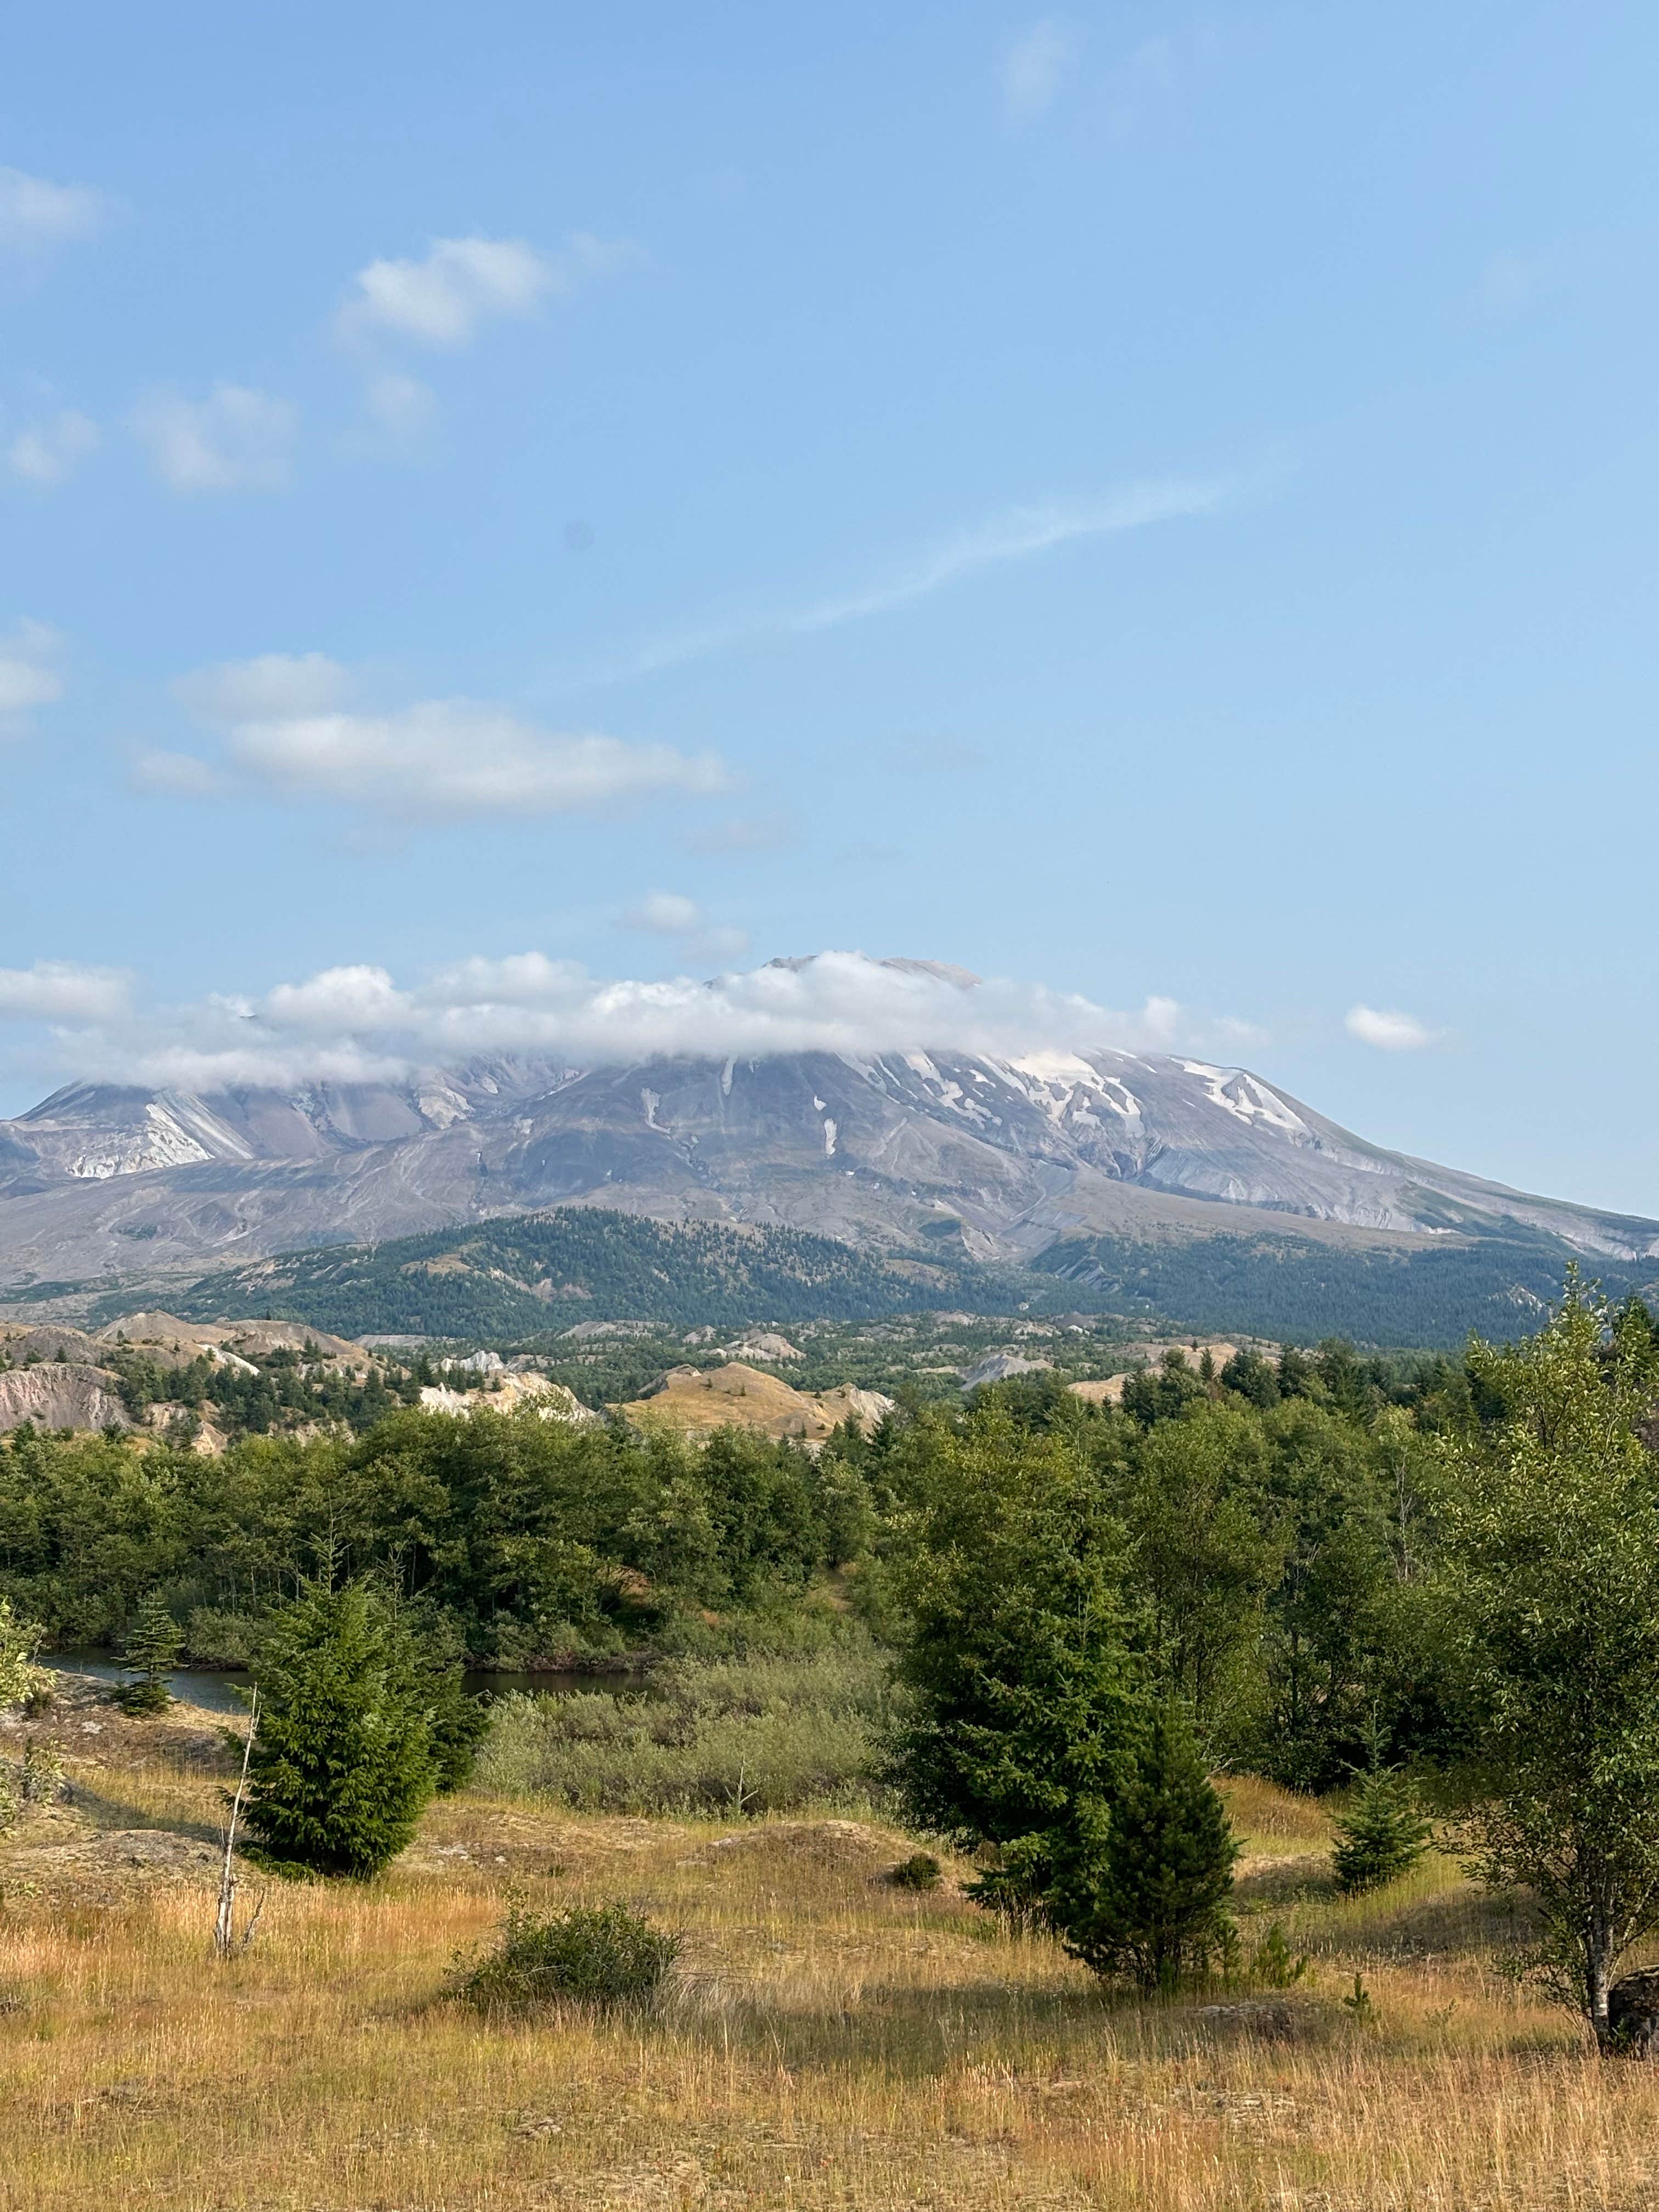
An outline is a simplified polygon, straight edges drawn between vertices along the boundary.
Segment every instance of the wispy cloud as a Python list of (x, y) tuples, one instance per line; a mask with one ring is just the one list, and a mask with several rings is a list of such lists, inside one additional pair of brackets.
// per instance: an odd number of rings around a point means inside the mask
[(138, 404), (131, 418), (133, 432), (148, 452), (155, 472), (173, 490), (185, 495), (283, 489), (289, 478), (292, 450), (298, 428), (298, 411), (291, 403), (246, 387), (221, 383), (204, 399), (192, 400), (175, 392), (155, 392)]
[(1344, 1027), (1357, 1039), (1377, 1049), (1393, 1052), (1413, 1051), (1425, 1048), (1437, 1041), (1438, 1034), (1411, 1014), (1398, 1011), (1376, 1010), (1359, 1002), (1346, 1015)]
[(198, 799), (222, 795), (233, 788), (231, 778), (212, 763), (196, 756), (163, 750), (149, 750), (139, 756), (133, 767), (133, 781), (138, 788), (165, 796)]
[(680, 840), (686, 850), (702, 854), (752, 854), (785, 850), (799, 843), (799, 828), (789, 816), (781, 811), (761, 816), (735, 817), (692, 829)]
[(890, 772), (956, 778), (975, 775), (988, 765), (988, 757), (981, 749), (946, 734), (934, 738), (914, 739), (892, 747), (886, 761)]
[(1233, 489), (1227, 480), (1201, 479), (1153, 482), (1092, 500), (1048, 501), (1014, 509), (951, 537), (860, 587), (789, 611), (763, 613), (665, 634), (603, 674), (613, 677), (637, 675), (708, 657), (753, 640), (813, 634), (897, 611), (981, 571), (1024, 561), (1073, 543), (1130, 532), (1161, 522), (1214, 513)]
[(0, 249), (28, 254), (37, 253), (88, 237), (100, 227), (109, 209), (105, 195), (89, 185), (55, 184), (12, 167), (0, 167)]
[(419, 379), (387, 372), (371, 377), (364, 390), (365, 412), (384, 440), (393, 447), (406, 447), (426, 437), (437, 423), (438, 398), (430, 386)]
[(21, 735), (29, 710), (60, 698), (64, 687), (58, 664), (64, 641), (60, 634), (49, 626), (25, 617), (6, 637), (0, 637), (0, 737)]
[(40, 486), (51, 487), (63, 481), (100, 444), (100, 434), (95, 422), (75, 410), (66, 410), (25, 428), (12, 441), (6, 452), (6, 462), (12, 473)]
[(207, 722), (233, 725), (319, 714), (341, 705), (350, 695), (352, 678), (346, 667), (319, 652), (301, 654), (267, 653), (246, 660), (214, 664), (177, 679), (171, 687), (174, 695), (192, 714)]
[(1013, 39), (1005, 55), (1002, 76), (1005, 112), (1010, 123), (1022, 126), (1036, 120), (1051, 106), (1074, 64), (1082, 43), (1079, 27), (1060, 17), (1048, 16), (1030, 24)]
[(683, 894), (653, 890), (617, 918), (617, 927), (677, 939), (680, 957), (710, 963), (738, 957), (749, 946), (748, 934), (740, 929), (714, 924), (696, 901)]
[(637, 931), (671, 935), (681, 934), (697, 927), (703, 919), (702, 910), (696, 901), (682, 894), (653, 891), (619, 917), (619, 927)]

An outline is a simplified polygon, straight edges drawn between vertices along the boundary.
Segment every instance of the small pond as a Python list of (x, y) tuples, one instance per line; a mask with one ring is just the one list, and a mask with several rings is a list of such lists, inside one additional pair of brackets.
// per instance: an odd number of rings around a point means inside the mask
[[(533, 1672), (470, 1671), (463, 1678), (467, 1691), (490, 1699), (519, 1690), (533, 1694), (565, 1695), (580, 1692), (641, 1692), (648, 1679), (638, 1671), (605, 1673), (565, 1670)], [(246, 1711), (245, 1692), (252, 1680), (245, 1669), (180, 1668), (168, 1677), (170, 1691), (180, 1703), (212, 1713), (237, 1714)], [(91, 1677), (112, 1686), (131, 1678), (106, 1650), (87, 1650), (42, 1653), (40, 1662), (52, 1669)]]

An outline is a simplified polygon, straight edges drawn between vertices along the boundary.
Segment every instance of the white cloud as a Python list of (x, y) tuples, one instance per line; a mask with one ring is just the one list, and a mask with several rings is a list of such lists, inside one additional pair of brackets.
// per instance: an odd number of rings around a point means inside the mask
[(558, 274), (550, 260), (523, 241), (474, 238), (436, 240), (424, 260), (386, 259), (371, 262), (356, 276), (356, 295), (342, 313), (343, 325), (349, 331), (387, 331), (433, 346), (458, 347), (470, 343), (484, 320), (528, 315), (550, 292), (561, 288)]
[(951, 1048), (1016, 1058), (1113, 1046), (1139, 1051), (1202, 1045), (1207, 1032), (1169, 1000), (1151, 999), (1138, 1013), (1115, 1012), (1081, 997), (1013, 980), (981, 981), (932, 963), (875, 961), (858, 952), (834, 952), (702, 978), (684, 975), (661, 981), (597, 979), (577, 964), (532, 951), (502, 958), (471, 957), (409, 986), (374, 965), (342, 965), (256, 998), (225, 995), (179, 1008), (131, 1008), (122, 978), (61, 964), (32, 972), (50, 981), (18, 988), (15, 1012), (49, 1014), (77, 1025), (58, 1045), (78, 1074), (205, 1090), (223, 1085), (386, 1079), (494, 1050), (544, 1054), (571, 1066), (613, 1064), (660, 1054), (749, 1058), (801, 1051), (870, 1054)]
[[(672, 794), (702, 796), (730, 788), (732, 775), (712, 751), (690, 756), (665, 744), (632, 742), (595, 732), (545, 732), (502, 708), (464, 698), (422, 702), (385, 713), (349, 711), (343, 702), (352, 682), (349, 672), (321, 653), (266, 656), (242, 664), (222, 664), (179, 680), (174, 691), (194, 714), (224, 728), (224, 766), (234, 775), (293, 797), (330, 799), (407, 820), (597, 811)], [(188, 787), (186, 756), (164, 755), (160, 781), (174, 790)], [(216, 764), (198, 762), (203, 789)]]
[(577, 233), (560, 254), (548, 254), (521, 240), (471, 237), (436, 239), (423, 258), (389, 258), (373, 261), (356, 275), (354, 295), (339, 312), (338, 329), (348, 340), (388, 336), (439, 349), (454, 349), (467, 346), (488, 321), (526, 318), (550, 297), (568, 294), (581, 278), (604, 273), (637, 258), (636, 247)]
[(1018, 125), (1033, 122), (1050, 107), (1076, 59), (1081, 44), (1077, 27), (1056, 17), (1046, 17), (1030, 25), (1016, 37), (1007, 50), (1003, 69), (1003, 89), (1006, 112), (1010, 121)]
[(0, 167), (0, 247), (27, 252), (39, 252), (88, 237), (100, 226), (108, 208), (104, 194), (89, 186), (58, 185), (27, 174), (15, 168)]
[(6, 455), (8, 465), (15, 474), (44, 487), (63, 481), (100, 443), (100, 434), (95, 422), (75, 410), (66, 410), (25, 429), (12, 441)]
[(291, 403), (246, 387), (221, 383), (203, 400), (193, 401), (173, 392), (153, 394), (135, 409), (131, 425), (158, 475), (173, 490), (183, 494), (281, 489), (288, 483), (299, 413)]
[(47, 625), (25, 618), (7, 638), (0, 638), (0, 734), (4, 734), (6, 720), (23, 715), (34, 708), (50, 703), (63, 695), (64, 683), (55, 664), (63, 643), (60, 635)]
[(397, 988), (389, 973), (378, 966), (352, 965), (327, 969), (298, 985), (278, 985), (269, 994), (258, 1012), (264, 1019), (279, 1028), (310, 1033), (380, 1033), (406, 1025), (415, 1012), (415, 1001)]
[(1409, 1051), (1421, 1049), (1435, 1042), (1437, 1035), (1411, 1014), (1401, 1012), (1375, 1010), (1361, 1003), (1351, 1008), (1345, 1018), (1345, 1026), (1350, 1034), (1369, 1045), (1385, 1051)]
[(246, 661), (215, 664), (176, 680), (172, 688), (175, 696), (193, 714), (210, 722), (258, 721), (323, 713), (340, 704), (349, 694), (350, 681), (347, 670), (325, 654), (314, 652), (301, 655), (264, 654)]
[(698, 928), (703, 921), (702, 913), (696, 902), (683, 895), (654, 890), (621, 917), (621, 926), (633, 930), (666, 934), (681, 934)]
[(711, 753), (691, 757), (665, 745), (633, 744), (599, 733), (542, 733), (501, 710), (465, 700), (428, 702), (386, 715), (337, 714), (238, 725), (228, 739), (231, 760), (241, 771), (293, 795), (317, 795), (408, 817), (589, 811), (671, 792), (700, 795), (726, 788), (730, 776)]
[(61, 1022), (77, 1026), (118, 1019), (131, 1010), (131, 979), (119, 971), (58, 961), (44, 961), (27, 969), (0, 969), (0, 1018)]

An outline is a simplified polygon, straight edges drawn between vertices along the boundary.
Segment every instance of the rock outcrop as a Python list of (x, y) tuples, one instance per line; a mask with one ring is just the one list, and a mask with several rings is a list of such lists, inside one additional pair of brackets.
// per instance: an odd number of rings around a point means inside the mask
[(40, 1429), (101, 1430), (107, 1427), (129, 1428), (132, 1422), (106, 1371), (86, 1364), (53, 1361), (0, 1371), (0, 1431), (11, 1431), (27, 1422)]
[(581, 1403), (568, 1388), (536, 1373), (505, 1375), (495, 1389), (463, 1391), (443, 1385), (427, 1385), (419, 1393), (419, 1403), (425, 1410), (470, 1418), (480, 1413), (510, 1413), (528, 1404), (543, 1419), (562, 1421), (578, 1427), (601, 1425), (604, 1417)]

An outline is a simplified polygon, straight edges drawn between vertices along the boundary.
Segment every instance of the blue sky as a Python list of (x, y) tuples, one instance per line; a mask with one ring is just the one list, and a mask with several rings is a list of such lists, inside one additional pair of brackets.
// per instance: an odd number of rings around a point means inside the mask
[(1659, 15), (1636, 5), (1086, 6), (1044, 15), (967, 3), (783, 10), (759, 6), (120, 8), (61, 2), (9, 25), (0, 148), (0, 1112), (83, 1067), (138, 1066), (144, 1042), (330, 969), (328, 1051), (388, 988), (437, 1003), (461, 963), (544, 955), (523, 1003), (587, 1006), (575, 973), (652, 981), (834, 946), (927, 956), (1029, 983), (1033, 1035), (1081, 1034), (1066, 994), (1117, 1012), (1102, 1031), (1242, 1060), (1374, 1139), (1551, 1193), (1659, 1214), (1649, 822), (1654, 804)]

